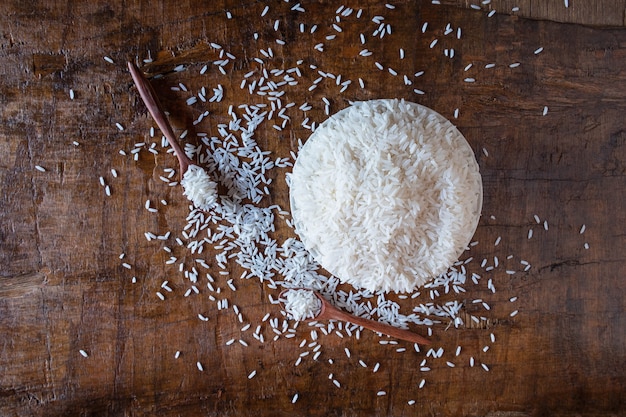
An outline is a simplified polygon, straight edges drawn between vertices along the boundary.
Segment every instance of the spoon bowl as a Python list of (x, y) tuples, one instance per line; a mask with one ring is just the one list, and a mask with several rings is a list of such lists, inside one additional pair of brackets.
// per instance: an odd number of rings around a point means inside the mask
[(148, 110), (168, 141), (179, 161), (180, 169), (181, 184), (188, 199), (192, 201), (194, 206), (201, 210), (206, 211), (211, 210), (217, 203), (218, 196), (217, 185), (204, 170), (192, 161), (185, 153), (178, 142), (176, 137), (155, 92), (150, 83), (139, 69), (132, 63), (128, 61), (128, 67), (138, 91)]
[[(306, 319), (303, 321), (338, 320), (352, 323), (359, 326), (366, 328), (375, 332), (385, 334), (394, 338), (403, 340), (423, 345), (430, 345), (430, 340), (410, 331), (401, 329), (376, 321), (353, 315), (337, 308), (316, 291), (304, 288), (297, 288), (301, 290), (311, 291), (321, 302), (321, 306), (315, 317)], [(283, 295), (288, 291), (297, 289), (295, 288), (282, 290), (278, 299), (283, 299)]]

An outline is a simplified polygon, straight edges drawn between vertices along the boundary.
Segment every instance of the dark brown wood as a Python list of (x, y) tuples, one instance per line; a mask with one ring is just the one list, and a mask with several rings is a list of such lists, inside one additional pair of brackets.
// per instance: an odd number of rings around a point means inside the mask
[(500, 13), (535, 19), (604, 27), (610, 26), (621, 27), (625, 26), (626, 12), (626, 4), (621, 0), (584, 1), (578, 0), (555, 0), (551, 1), (533, 0), (488, 0), (485, 5), (483, 0), (441, 0), (440, 3), (444, 5), (452, 5), (469, 8), (473, 6), (479, 6), (482, 10), (489, 11), (494, 10)]
[[(303, 1), (304, 13), (290, 10), (297, 2), (273, 2), (265, 17), (262, 2), (43, 1), (11, 1), (0, 4), (0, 401), (2, 416), (125, 415), (208, 416), (415, 416), (617, 416), (626, 413), (625, 230), (626, 144), (626, 30), (622, 28), (626, 1), (570, 2), (519, 1), (520, 12), (508, 14), (515, 2), (500, 0), (475, 11), (468, 2), (398, 1), (394, 10), (375, 0), (346, 6), (363, 9), (363, 16), (341, 19), (342, 33), (332, 30), (338, 4)], [(259, 344), (249, 335), (265, 314), (280, 315), (267, 296), (278, 293), (254, 280), (237, 280), (238, 291), (228, 296), (254, 327), (246, 334), (232, 309), (219, 312), (206, 293), (184, 298), (187, 285), (160, 245), (145, 240), (144, 231), (182, 230), (189, 205), (179, 190), (159, 181), (164, 169), (178, 165), (172, 154), (141, 152), (138, 162), (117, 153), (147, 139), (152, 122), (134, 87), (125, 62), (140, 62), (142, 71), (162, 77), (151, 80), (178, 134), (187, 128), (216, 134), (217, 124), (229, 121), (227, 106), (262, 101), (239, 87), (244, 73), (259, 69), (254, 59), (271, 46), (276, 58), (266, 60), (268, 68), (291, 68), (303, 59), (301, 82), (289, 90), (288, 101), (315, 105), (306, 116), (319, 123), (325, 118), (321, 97), (328, 97), (333, 113), (355, 100), (397, 96), (427, 105), (454, 121), (475, 150), (483, 176), (485, 203), (471, 265), (496, 255), (504, 266), (491, 275), (498, 290), (493, 295), (484, 282), (468, 291), (464, 329), (434, 328), (433, 344), (447, 352), (441, 360), (429, 360), (430, 372), (419, 371), (425, 352), (417, 353), (410, 344), (381, 345), (375, 333), (363, 332), (360, 339), (325, 336), (319, 363), (308, 357), (296, 368), (294, 364), (309, 330), (301, 325), (295, 338), (271, 342), (274, 333), (264, 324), (265, 344)], [(293, 112), (291, 123), (280, 133), (266, 122), (255, 133), (260, 146), (284, 158), (311, 132), (302, 126), (303, 112)], [(226, 96), (196, 128), (192, 123), (205, 107), (185, 104), (188, 95), (170, 90), (182, 82), (193, 92), (223, 84)], [(353, 81), (346, 93), (326, 80), (315, 90), (307, 89), (318, 75), (309, 65)], [(282, 170), (273, 175), (271, 203), (288, 209), (288, 194)], [(223, 76), (212, 62), (220, 58), (213, 41), (235, 56)], [(475, 297), (490, 301), (489, 320), (476, 326), (468, 317), (481, 311)], [(382, 39), (373, 36), (375, 15), (384, 15), (393, 32)], [(147, 200), (168, 200), (155, 216), (142, 208)], [(165, 279), (175, 290), (163, 302), (154, 295)], [(462, 38), (442, 34), (447, 24), (462, 28)], [(532, 263), (530, 271), (507, 275), (505, 269), (522, 270), (520, 259)], [(277, 239), (294, 235), (283, 223), (278, 222)], [(247, 340), (249, 346), (225, 344), (231, 338)], [(111, 186), (112, 196), (107, 198), (98, 177)], [(191, 263), (194, 257), (177, 247), (177, 255)], [(548, 222), (548, 231), (534, 221), (533, 214)], [(444, 57), (444, 48), (455, 48), (454, 59)], [(487, 17), (488, 7), (507, 12)], [(413, 300), (397, 300), (409, 312)], [(368, 44), (360, 46), (359, 33), (367, 34)], [(406, 86), (401, 75), (410, 75), (414, 85)], [(374, 53), (371, 57), (358, 56), (365, 47)], [(323, 54), (313, 48), (318, 42), (326, 44)], [(243, 271), (229, 264), (232, 278)], [(458, 360), (453, 356), (457, 345), (464, 347)], [(477, 366), (467, 365), (470, 354), (476, 357)], [(299, 23), (306, 23), (307, 33), (299, 33)], [(203, 253), (211, 263), (216, 251)], [(329, 374), (342, 383), (335, 388)]]

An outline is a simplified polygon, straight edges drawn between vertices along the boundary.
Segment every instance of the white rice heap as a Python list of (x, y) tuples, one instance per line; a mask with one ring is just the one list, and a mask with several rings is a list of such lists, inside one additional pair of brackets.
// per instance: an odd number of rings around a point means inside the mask
[(283, 295), (283, 299), (285, 310), (289, 318), (298, 321), (302, 321), (306, 319), (313, 319), (318, 315), (322, 307), (322, 303), (315, 294), (311, 290), (303, 289), (289, 289)]
[(204, 169), (196, 165), (189, 165), (189, 166), (181, 181), (184, 190), (183, 194), (192, 202), (194, 206), (202, 210), (207, 211), (211, 209), (216, 205), (218, 196), (216, 182), (212, 181)]
[(320, 125), (299, 152), (290, 180), (291, 209), (296, 231), (317, 262), (343, 282), (372, 291), (411, 291), (444, 272), (455, 262), (468, 245), (477, 225), (482, 205), (482, 182), (472, 149), (462, 135), (447, 119), (430, 109), (414, 103), (392, 99), (358, 102), (332, 116)]

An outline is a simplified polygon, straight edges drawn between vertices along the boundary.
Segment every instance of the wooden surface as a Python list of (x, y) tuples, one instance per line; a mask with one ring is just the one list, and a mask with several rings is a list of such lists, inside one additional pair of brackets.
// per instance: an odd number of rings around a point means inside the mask
[[(550, 1), (494, 1), (478, 12), (467, 2), (394, 2), (395, 10), (375, 1), (347, 5), (364, 11), (360, 20), (353, 15), (341, 20), (342, 33), (332, 30), (337, 4), (302, 1), (304, 13), (290, 10), (296, 3), (272, 2), (265, 18), (261, 2), (86, 1), (3, 2), (0, 6), (0, 358), (0, 413), (4, 416), (236, 416), (312, 415), (317, 416), (476, 416), (625, 415), (625, 336), (626, 150), (626, 29), (622, 28), (626, 2)], [(483, 278), (492, 278), (498, 290), (493, 294), (483, 285), (468, 287), (465, 311), (471, 315), (478, 307), (470, 301), (483, 297), (491, 305), (489, 326), (434, 327), (433, 343), (447, 352), (441, 360), (430, 360), (431, 372), (419, 371), (426, 352), (416, 353), (410, 344), (380, 345), (380, 337), (364, 331), (360, 340), (329, 335), (319, 339), (323, 353), (317, 362), (308, 357), (295, 368), (303, 338), (310, 342), (309, 330), (300, 325), (294, 338), (271, 342), (273, 332), (264, 324), (266, 343), (260, 345), (250, 334), (266, 313), (281, 317), (267, 295), (277, 293), (255, 280), (238, 280), (236, 293), (220, 282), (231, 303), (237, 305), (253, 328), (246, 333), (231, 309), (218, 311), (208, 292), (184, 298), (188, 285), (159, 243), (147, 242), (143, 232), (172, 230), (171, 247), (185, 224), (188, 207), (178, 188), (168, 187), (158, 179), (164, 168), (177, 167), (174, 157), (162, 151), (156, 156), (143, 150), (137, 162), (118, 153), (148, 139), (152, 124), (134, 88), (124, 63), (154, 58), (141, 66), (147, 73), (164, 75), (154, 82), (180, 134), (207, 107), (212, 113), (194, 129), (216, 135), (216, 125), (228, 119), (227, 106), (264, 101), (239, 88), (244, 73), (262, 68), (253, 58), (264, 58), (266, 68), (291, 68), (302, 58), (302, 77), (283, 102), (295, 101), (291, 123), (280, 133), (267, 121), (255, 133), (260, 146), (283, 158), (311, 133), (300, 125), (305, 116), (296, 108), (306, 101), (315, 107), (306, 115), (318, 123), (325, 119), (322, 97), (330, 99), (332, 113), (348, 105), (348, 101), (397, 96), (427, 105), (454, 121), (475, 150), (484, 180), (484, 210), (471, 253), (476, 268), (483, 258), (499, 257), (503, 265)], [(226, 96), (220, 104), (185, 106), (190, 94), (170, 90), (181, 82), (194, 91), (223, 84)], [(273, 171), (272, 197), (262, 203), (289, 207), (283, 169)], [(326, 80), (316, 91), (307, 89), (318, 75), (309, 65), (353, 81), (345, 92)], [(235, 56), (223, 76), (212, 63), (220, 53), (208, 43), (218, 43)], [(384, 15), (393, 33), (379, 40), (372, 36), (374, 15)], [(170, 202), (155, 215), (144, 209), (145, 200)], [(154, 295), (165, 279), (174, 289), (163, 302)], [(462, 39), (442, 35), (447, 23), (462, 28)], [(507, 275), (505, 269), (521, 271), (520, 258), (532, 264), (530, 271)], [(294, 234), (279, 220), (278, 241)], [(397, 70), (399, 77), (375, 68), (374, 61)], [(112, 187), (108, 198), (99, 182), (100, 175)], [(258, 50), (272, 48), (276, 57), (266, 60)], [(398, 302), (409, 313), (415, 301), (409, 298)], [(231, 338), (247, 340), (249, 346), (225, 344)], [(549, 224), (548, 231), (534, 220), (535, 213)], [(358, 56), (363, 46), (374, 52), (372, 57)], [(455, 48), (453, 59), (443, 56), (443, 48)], [(358, 34), (368, 34), (368, 44), (360, 46)], [(406, 87), (401, 75), (408, 74), (415, 84)], [(180, 256), (192, 263), (193, 256), (178, 248)], [(313, 48), (320, 41), (326, 45), (323, 54)], [(338, 389), (328, 377), (330, 373), (342, 384)], [(299, 34), (299, 22), (306, 23), (307, 33)], [(469, 356), (476, 356), (477, 366), (469, 367)], [(308, 32), (313, 23), (320, 27), (313, 36)], [(213, 263), (209, 248), (202, 256)], [(228, 265), (235, 277), (242, 270)], [(487, 17), (491, 7), (501, 13)], [(186, 70), (172, 72), (181, 63)]]

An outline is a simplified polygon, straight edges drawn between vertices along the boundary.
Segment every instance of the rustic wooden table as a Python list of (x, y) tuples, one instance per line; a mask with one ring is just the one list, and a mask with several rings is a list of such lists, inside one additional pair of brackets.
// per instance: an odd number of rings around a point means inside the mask
[[(0, 412), (2, 416), (121, 415), (196, 416), (200, 415), (473, 416), (625, 415), (625, 309), (626, 65), (625, 1), (538, 0), (440, 1), (347, 2), (353, 13), (329, 2), (287, 1), (259, 2), (40, 1), (6, 1), (0, 7)], [(227, 265), (238, 291), (232, 291), (216, 266), (217, 249), (207, 245), (201, 256), (178, 244), (190, 209), (179, 189), (159, 180), (178, 164), (149, 133), (153, 124), (138, 96), (125, 65), (131, 59), (150, 75), (179, 132), (189, 129), (185, 142), (199, 144), (197, 131), (218, 137), (218, 124), (230, 121), (227, 107), (271, 102), (269, 97), (250, 92), (249, 85), (265, 74), (276, 82), (285, 75), (272, 70), (299, 68), (281, 100), (290, 118), (280, 131), (281, 118), (263, 122), (253, 134), (261, 149), (272, 151), (271, 158), (287, 158), (311, 132), (304, 125), (325, 120), (323, 96), (329, 100), (331, 114), (347, 106), (349, 101), (396, 96), (429, 106), (455, 122), (474, 148), (484, 180), (484, 208), (468, 267), (483, 274), (479, 286), (468, 282), (466, 294), (456, 295), (467, 319), (462, 327), (433, 326), (433, 349), (445, 349), (442, 359), (364, 331), (359, 338), (321, 333), (316, 346), (306, 326), (298, 326), (293, 337), (276, 339), (265, 315), (280, 319), (280, 309), (268, 301), (279, 292), (254, 279), (238, 279), (243, 270), (231, 260)], [(203, 281), (196, 295), (178, 265), (190, 269), (198, 257), (205, 259), (222, 292), (210, 291)], [(289, 207), (285, 168), (268, 172), (270, 193), (259, 205)], [(426, 290), (418, 299), (392, 297), (407, 315), (416, 303), (429, 301)], [(295, 234), (277, 215), (275, 238), (279, 244)], [(170, 230), (169, 237), (147, 241), (145, 231), (161, 235)], [(223, 100), (209, 101), (219, 84), (223, 87)], [(219, 309), (215, 300), (229, 299), (229, 307)], [(170, 265), (166, 244), (179, 260)], [(470, 319), (473, 314), (487, 317), (478, 325)], [(320, 71), (328, 75), (312, 89)], [(496, 285), (495, 294), (486, 287), (488, 278)], [(253, 334), (259, 324), (264, 344)], [(307, 101), (312, 108), (304, 113), (299, 107)], [(207, 102), (197, 95), (205, 85)], [(144, 209), (148, 199), (157, 213)], [(420, 365), (427, 358), (429, 372)]]

